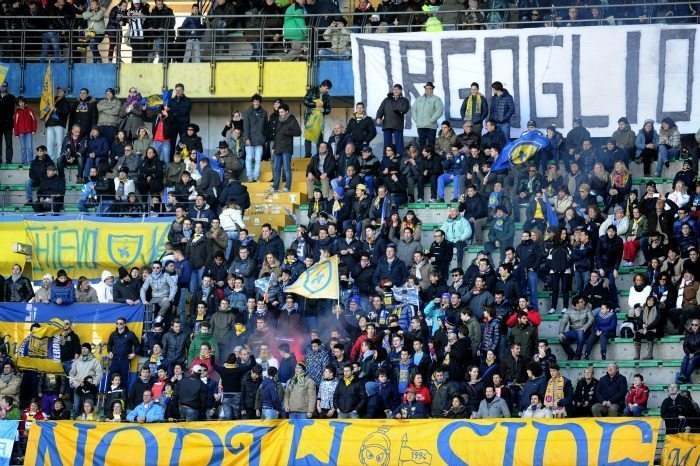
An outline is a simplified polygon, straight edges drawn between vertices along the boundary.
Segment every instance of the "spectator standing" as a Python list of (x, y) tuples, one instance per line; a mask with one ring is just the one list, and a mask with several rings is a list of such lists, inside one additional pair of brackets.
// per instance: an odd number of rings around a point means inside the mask
[(92, 347), (90, 343), (85, 342), (81, 346), (80, 358), (74, 359), (69, 373), (70, 385), (74, 389), (73, 408), (73, 412), (76, 417), (83, 404), (80, 403), (79, 388), (83, 386), (86, 378), (90, 377), (95, 385), (99, 386), (103, 374), (102, 365), (95, 357), (92, 352)]
[(261, 106), (262, 98), (259, 94), (254, 94), (251, 99), (252, 105), (242, 114), (243, 124), (243, 133), (245, 140), (245, 160), (247, 180), (255, 182), (260, 178), (260, 167), (265, 143), (267, 138), (268, 118), (266, 112)]
[(98, 114), (95, 100), (91, 97), (87, 88), (80, 89), (78, 100), (71, 106), (68, 125), (72, 128), (75, 124), (80, 126), (80, 138), (86, 138), (91, 130), (98, 122)]
[(284, 168), (285, 186), (279, 192), (289, 192), (291, 188), (292, 178), (291, 162), (294, 144), (294, 137), (299, 137), (302, 133), (299, 124), (295, 116), (290, 113), (288, 104), (281, 104), (278, 111), (279, 118), (275, 130), (275, 136), (273, 150), (273, 184), (272, 191), (277, 191), (280, 185), (282, 174)]
[(460, 110), (460, 114), (464, 122), (470, 121), (473, 124), (472, 129), (476, 135), (481, 135), (483, 128), (483, 123), (487, 118), (489, 114), (489, 107), (487, 99), (479, 91), (479, 84), (475, 82), (472, 82), (470, 88), (470, 94), (462, 103)]
[(174, 35), (175, 17), (172, 9), (165, 4), (163, 0), (155, 0), (155, 7), (151, 12), (147, 25), (150, 33), (153, 39), (153, 47), (155, 54), (155, 60), (164, 63), (167, 58), (167, 53), (166, 48), (169, 41), (173, 41)]
[(15, 137), (19, 138), (21, 155), (21, 163), (25, 165), (31, 163), (33, 156), (33, 136), (36, 132), (37, 128), (37, 119), (33, 110), (28, 106), (24, 97), (20, 95), (17, 99), (17, 106), (13, 118), (13, 128)]
[(105, 99), (103, 99), (97, 103), (98, 120), (97, 123), (100, 134), (104, 136), (110, 145), (115, 141), (119, 122), (119, 113), (121, 106), (121, 101), (115, 97), (115, 90), (112, 88), (108, 88), (105, 92)]
[(433, 94), (434, 86), (432, 82), (427, 82), (424, 86), (424, 94), (416, 99), (411, 107), (412, 117), (416, 124), (418, 132), (418, 143), (419, 149), (429, 146), (435, 147), (437, 122), (443, 113), (444, 107), (442, 100)]
[(148, 44), (146, 32), (146, 22), (148, 18), (150, 9), (149, 5), (141, 0), (132, 0), (131, 7), (127, 10), (126, 15), (128, 19), (128, 27), (129, 43), (132, 49), (132, 54), (131, 61), (134, 63), (141, 63), (146, 61), (148, 53)]
[(557, 418), (568, 417), (574, 397), (574, 394), (570, 380), (560, 374), (558, 364), (554, 363), (549, 367), (550, 377), (545, 390), (544, 399), (544, 406), (551, 410), (553, 417)]
[[(332, 82), (326, 79), (321, 82), (320, 86), (314, 86), (309, 89), (306, 94), (303, 101), (305, 108), (305, 121), (306, 129), (304, 133), (304, 143), (305, 157), (309, 159), (312, 155), (311, 144), (318, 145), (323, 139), (323, 125), (324, 117), (331, 113), (331, 104), (329, 91), (332, 87)], [(309, 134), (311, 127), (313, 124), (314, 134)], [(316, 109), (320, 110), (320, 115), (315, 114)]]
[[(2, 139), (5, 138), (5, 163), (9, 164), (12, 163), (13, 153), (13, 137), (14, 115), (16, 108), (16, 97), (8, 91), (9, 84), (5, 81), (0, 86), (0, 146), (2, 145)], [(0, 147), (0, 163), (2, 162), (2, 147)]]
[[(386, 97), (379, 106), (376, 117), (376, 124), (382, 127), (384, 142), (384, 147), (394, 144), (398, 154), (404, 155), (404, 141), (403, 134), (405, 122), (405, 114), (410, 110), (410, 103), (408, 99), (402, 95), (403, 87), (399, 84), (394, 84), (392, 91), (388, 93)], [(422, 197), (422, 190), (419, 197)]]
[(71, 111), (70, 105), (65, 97), (65, 93), (62, 87), (57, 87), (53, 106), (45, 121), (46, 132), (48, 151), (49, 156), (55, 164), (58, 164), (61, 154), (61, 146), (65, 136), (67, 120)]
[(105, 19), (106, 9), (102, 7), (98, 0), (90, 0), (88, 11), (82, 12), (82, 17), (87, 23), (87, 29), (93, 31), (93, 35), (89, 39), (89, 45), (92, 57), (92, 63), (101, 63), (101, 57), (97, 46), (102, 42), (105, 34)]
[(490, 109), (490, 118), (496, 122), (496, 128), (504, 134), (506, 142), (510, 140), (510, 119), (515, 115), (515, 106), (513, 97), (500, 81), (496, 81), (491, 85), (493, 96), (492, 94)]
[(191, 10), (191, 15), (186, 18), (179, 30), (179, 34), (185, 37), (186, 45), (183, 59), (183, 63), (193, 62), (194, 63), (201, 63), (201, 47), (200, 42), (205, 32), (205, 27), (202, 22), (202, 17), (200, 13), (198, 4), (193, 4)]
[(289, 419), (306, 419), (311, 418), (316, 406), (316, 388), (315, 383), (311, 378), (306, 375), (306, 363), (303, 361), (298, 361), (295, 370), (295, 374), (286, 385), (283, 404), (284, 408), (289, 414)]
[(135, 357), (138, 352), (140, 344), (138, 339), (134, 333), (128, 329), (125, 318), (119, 317), (116, 322), (116, 330), (110, 334), (107, 344), (107, 348), (111, 362), (109, 368), (110, 376), (115, 373), (119, 373), (121, 378), (121, 382), (124, 387), (128, 387), (128, 380), (130, 361)]

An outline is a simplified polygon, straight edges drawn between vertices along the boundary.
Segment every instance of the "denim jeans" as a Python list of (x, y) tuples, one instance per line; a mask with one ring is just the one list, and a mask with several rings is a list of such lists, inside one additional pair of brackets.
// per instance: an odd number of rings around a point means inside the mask
[(58, 33), (54, 31), (49, 31), (41, 33), (42, 41), (41, 62), (43, 63), (47, 61), (48, 54), (50, 48), (52, 50), (53, 58), (54, 62), (60, 62), (61, 57), (61, 53)]
[(614, 338), (616, 333), (614, 332), (604, 332), (599, 336), (596, 335), (595, 332), (591, 332), (587, 340), (586, 345), (585, 352), (587, 355), (591, 354), (593, 347), (598, 340), (600, 341), (600, 349), (601, 355), (607, 353), (607, 348), (608, 340)]
[(669, 148), (669, 147), (661, 143), (658, 147), (658, 159), (655, 170), (657, 177), (661, 176), (662, 171), (665, 163), (671, 158), (677, 158), (680, 153), (680, 149)]
[[(585, 332), (582, 330), (569, 330), (564, 333), (564, 338), (560, 340), (561, 345), (564, 350), (569, 357), (575, 356), (580, 356), (582, 352), (585, 339)], [(576, 341), (577, 344), (575, 354), (568, 343), (572, 341)]]
[(504, 134), (506, 141), (506, 142), (510, 141), (510, 123), (497, 123), (497, 130), (500, 130)]
[(306, 412), (290, 412), (289, 415), (289, 419), (308, 419), (308, 416)]
[(223, 410), (225, 420), (232, 420), (240, 418), (240, 401), (241, 395), (239, 391), (234, 393), (226, 393), (224, 394), (221, 402)]
[(187, 316), (188, 314), (186, 308), (186, 301), (189, 288), (179, 288), (178, 308), (180, 321), (184, 324), (188, 321)]
[(101, 158), (94, 157), (96, 158), (94, 158), (87, 156), (85, 158), (84, 168), (83, 166), (82, 176), (87, 179), (89, 176), (90, 169), (91, 167), (95, 167), (99, 164), (100, 160), (105, 160), (107, 159), (103, 157)]
[(345, 413), (338, 411), (338, 419), (359, 419), (359, 415), (357, 412), (353, 412)]
[(201, 286), (201, 284), (204, 274), (204, 267), (192, 270), (190, 282), (190, 287), (189, 289), (191, 293), (194, 293), (197, 288)]
[(153, 47), (155, 52), (158, 56), (162, 64), (164, 60), (164, 42), (163, 38), (155, 38), (154, 41), (154, 45)]
[(685, 378), (685, 383), (691, 383), (691, 376), (695, 370), (696, 367), (700, 366), (700, 355), (697, 355), (691, 358), (687, 353), (682, 361), (680, 372)]
[(613, 309), (618, 309), (619, 307), (618, 291), (616, 286), (616, 282), (613, 269), (609, 271), (606, 271), (606, 277), (609, 282), (609, 290), (613, 307)]
[(396, 147), (397, 154), (404, 155), (404, 138), (403, 131), (390, 129), (383, 129), (383, 133), (384, 145), (385, 147), (390, 144), (394, 144)]
[(129, 387), (129, 375), (130, 361), (127, 359), (112, 359), (111, 363), (109, 367), (109, 378), (112, 374), (116, 373), (120, 374), (121, 382), (121, 386), (126, 389), (130, 388)]
[(33, 133), (25, 133), (19, 135), (21, 158), (22, 164), (28, 164), (32, 162), (33, 156)]
[(626, 406), (623, 412), (624, 417), (625, 416), (630, 416), (639, 417), (646, 411), (646, 407), (640, 406), (635, 406), (631, 408), (628, 406)]
[(96, 35), (89, 39), (89, 45), (91, 50), (92, 58), (92, 63), (101, 63), (101, 56), (99, 52), (98, 46), (102, 41), (105, 35)]
[(579, 294), (583, 293), (585, 286), (590, 280), (590, 271), (575, 271), (574, 274), (575, 290), (574, 288), (575, 293)]
[(430, 146), (434, 147), (435, 145), (436, 133), (436, 129), (432, 128), (417, 128), (418, 134), (418, 142), (419, 150), (426, 146)]
[(180, 405), (179, 409), (180, 413), (180, 417), (184, 419), (188, 422), (195, 421), (199, 420), (199, 411), (183, 405)]
[(197, 39), (186, 39), (186, 47), (183, 59), (183, 63), (193, 62), (194, 63), (201, 63), (201, 52), (200, 41)]
[(260, 176), (260, 166), (262, 158), (263, 152), (263, 148), (262, 144), (257, 146), (245, 146), (245, 152), (246, 156), (245, 160), (246, 164), (246, 173), (248, 181), (257, 181)]
[(457, 194), (459, 183), (460, 174), (455, 174), (446, 173), (438, 176), (438, 183), (437, 190), (438, 198), (445, 199), (445, 185), (452, 181), (453, 183), (453, 198), (457, 199)]
[(281, 154), (274, 153), (273, 158), (273, 189), (278, 190), (280, 184), (282, 175), (282, 171), (284, 168), (285, 183), (285, 187), (290, 190), (292, 175), (291, 165), (292, 153), (285, 152)]
[(530, 305), (537, 309), (539, 309), (538, 295), (537, 290), (538, 280), (538, 276), (536, 271), (527, 271), (527, 276), (528, 286), (530, 301)]
[(25, 188), (26, 200), (29, 202), (33, 200), (33, 194), (32, 190), (33, 186), (32, 181), (31, 179), (27, 179), (26, 181), (25, 179)]
[(279, 417), (279, 412), (273, 409), (265, 408), (264, 407), (261, 411), (261, 419), (266, 420), (274, 419), (278, 419)]
[(152, 145), (158, 154), (159, 158), (164, 165), (167, 165), (170, 161), (170, 150), (171, 148), (170, 141), (152, 141)]
[(59, 126), (50, 126), (46, 128), (47, 148), (49, 157), (53, 160), (54, 164), (57, 164), (59, 159), (61, 155), (61, 150), (62, 142), (64, 138), (66, 130), (65, 127)]

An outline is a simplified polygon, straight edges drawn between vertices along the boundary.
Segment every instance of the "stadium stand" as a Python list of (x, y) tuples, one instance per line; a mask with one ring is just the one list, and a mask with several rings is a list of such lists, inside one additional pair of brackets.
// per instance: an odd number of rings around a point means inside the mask
[[(172, 222), (157, 260), (74, 278), (58, 268), (40, 278), (28, 266), (1, 261), (0, 302), (85, 306), (116, 303), (146, 306), (143, 332), (132, 333), (121, 317), (107, 345), (110, 357), (98, 361), (65, 320), (60, 348), (64, 377), (17, 370), (9, 342), (0, 347), (0, 419), (23, 419), (14, 462), (19, 464), (32, 420), (65, 419), (155, 422), (174, 420), (306, 418), (442, 418), (660, 416), (666, 421), (665, 433), (700, 432), (700, 409), (692, 397), (700, 388), (700, 189), (698, 170), (700, 135), (681, 134), (670, 115), (631, 124), (623, 114), (610, 138), (594, 138), (577, 117), (568, 132), (530, 120), (523, 137), (539, 137), (549, 145), (526, 163), (494, 168), (511, 147), (510, 123), (518, 96), (498, 81), (472, 84), (462, 106), (463, 128), (442, 120), (443, 102), (427, 81), (419, 98), (407, 99), (399, 82), (369, 116), (358, 102), (345, 122), (324, 128), (323, 117), (349, 102), (332, 95), (342, 76), (325, 76), (296, 98), (254, 94), (221, 117), (222, 131), (197, 116), (199, 102), (176, 78), (176, 63), (247, 61), (298, 61), (315, 68), (323, 61), (350, 60), (350, 33), (373, 33), (645, 24), (698, 24), (698, 3), (592, 2), (577, 7), (563, 0), (542, 8), (538, 1), (438, 2), (303, 2), (170, 2), (79, 5), (59, 0), (43, 5), (39, 2), (4, 4), (1, 60), (6, 63), (131, 64), (161, 63), (172, 68), (163, 95), (143, 95), (128, 82), (107, 90), (103, 99), (57, 87), (46, 110), (2, 86), (0, 92), (0, 215), (34, 222), (66, 218), (135, 224), (153, 219)], [(339, 258), (337, 299), (317, 298), (284, 289), (335, 255)], [(410, 111), (419, 133), (404, 140), (402, 119)], [(138, 359), (138, 374), (129, 376), (129, 360)]]

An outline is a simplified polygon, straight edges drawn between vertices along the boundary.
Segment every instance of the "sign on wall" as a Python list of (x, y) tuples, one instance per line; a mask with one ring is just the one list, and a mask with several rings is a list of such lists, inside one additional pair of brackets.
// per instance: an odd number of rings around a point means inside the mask
[[(659, 121), (666, 116), (673, 117), (682, 133), (696, 132), (700, 121), (700, 85), (693, 75), (699, 71), (697, 26), (639, 25), (635, 26), (552, 28), (514, 30), (460, 31), (433, 33), (359, 34), (352, 36), (354, 85), (355, 100), (367, 103), (368, 114), (373, 116), (394, 83), (401, 83), (411, 103), (423, 93), (423, 85), (430, 80), (436, 85), (435, 92), (445, 102), (445, 116), (454, 124), (461, 125), (460, 107), (473, 82), (479, 83), (482, 93), (490, 97), (490, 84), (495, 81), (501, 81), (515, 99), (516, 112), (511, 121), (511, 136), (516, 137), (524, 130), (528, 120), (535, 120), (540, 128), (555, 124), (558, 128), (571, 129), (573, 118), (579, 117), (594, 137), (609, 137), (617, 127), (617, 120), (625, 115), (636, 132), (647, 117)], [(415, 123), (406, 118), (405, 135), (417, 135)]]

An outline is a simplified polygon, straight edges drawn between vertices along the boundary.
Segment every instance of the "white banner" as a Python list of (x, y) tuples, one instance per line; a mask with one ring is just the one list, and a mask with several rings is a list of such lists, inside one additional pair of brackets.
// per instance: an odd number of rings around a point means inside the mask
[[(400, 83), (411, 103), (423, 93), (423, 85), (430, 80), (436, 85), (435, 94), (443, 99), (447, 119), (461, 127), (460, 107), (473, 82), (479, 83), (482, 93), (490, 99), (492, 82), (500, 80), (514, 97), (516, 112), (511, 121), (511, 137), (519, 136), (530, 119), (536, 120), (539, 128), (554, 124), (568, 132), (574, 118), (579, 116), (594, 137), (609, 137), (617, 127), (617, 120), (625, 115), (636, 132), (647, 117), (659, 121), (666, 116), (673, 117), (682, 133), (695, 133), (700, 125), (700, 80), (694, 80), (694, 75), (700, 72), (697, 26), (639, 25), (635, 26), (552, 28), (513, 30), (462, 31), (431, 33), (352, 34), (352, 47), (355, 99), (366, 103), (368, 114), (374, 116), (379, 105), (394, 83)], [(405, 135), (416, 135), (415, 123), (406, 117)]]

